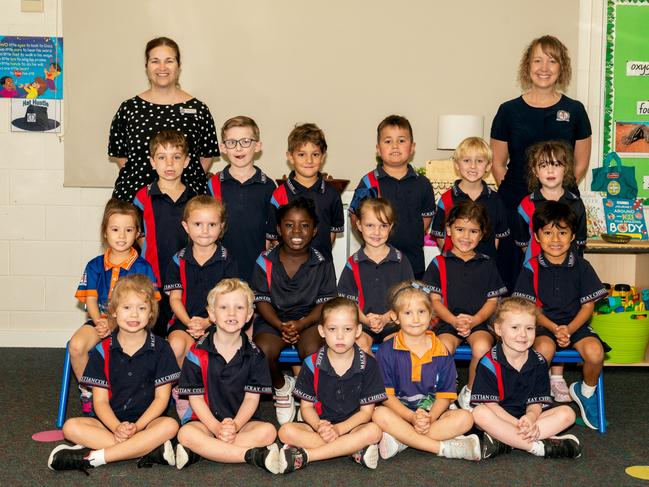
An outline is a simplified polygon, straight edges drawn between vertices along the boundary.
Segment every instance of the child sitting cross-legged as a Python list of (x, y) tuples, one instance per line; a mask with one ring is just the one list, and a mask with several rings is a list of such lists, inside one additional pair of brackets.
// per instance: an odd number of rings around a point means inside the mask
[(177, 460), (176, 466), (179, 470), (203, 458), (224, 463), (248, 463), (278, 474), (278, 447), (274, 443), (276, 431), (272, 424), (258, 420), (260, 394), (271, 393), (271, 382), (269, 369), (263, 354), (241, 330), (252, 316), (254, 294), (246, 283), (235, 278), (221, 280), (210, 292), (207, 298), (207, 307), (209, 318), (215, 325), (190, 349), (184, 361), (178, 388), (180, 394), (188, 394), (191, 408), (181, 420), (184, 424), (178, 434)]
[(362, 332), (357, 305), (349, 299), (338, 297), (329, 301), (323, 306), (321, 323), (317, 328), (327, 344), (316, 353), (306, 358), (300, 372), (293, 394), (301, 400), (300, 410), (304, 423), (287, 422), (279, 429), (279, 438), (286, 445), (280, 452), (280, 472), (287, 473), (303, 468), (310, 462), (349, 455), (354, 461), (371, 469), (377, 468), (378, 456), (377, 444), (381, 437), (381, 429), (371, 421), (375, 403), (385, 400), (385, 388), (375, 359), (361, 350), (355, 343)]
[(391, 303), (401, 329), (394, 337), (380, 344), (376, 357), (382, 372), (386, 388), (387, 398), (384, 405), (376, 408), (373, 419), (384, 432), (378, 448), (382, 459), (391, 458), (408, 446), (449, 458), (459, 458), (476, 461), (480, 459), (480, 443), (477, 435), (462, 436), (473, 427), (472, 414), (464, 410), (449, 410), (450, 403), (456, 399), (456, 383), (457, 375), (453, 358), (442, 343), (429, 328), (432, 316), (432, 308), (428, 290), (422, 282), (406, 281), (395, 286), (391, 293)]
[(504, 299), (497, 308), (494, 319), (494, 328), (501, 341), (482, 358), (478, 365), (471, 397), (472, 404), (476, 405), (473, 411), (475, 424), (484, 431), (482, 453), (484, 458), (491, 458), (501, 453), (507, 453), (515, 448), (546, 458), (578, 458), (581, 454), (580, 441), (573, 435), (554, 436), (574, 424), (575, 414), (569, 406), (564, 405), (547, 409), (552, 404), (547, 362), (541, 354), (531, 349), (535, 336), (537, 310), (533, 303), (519, 297)]

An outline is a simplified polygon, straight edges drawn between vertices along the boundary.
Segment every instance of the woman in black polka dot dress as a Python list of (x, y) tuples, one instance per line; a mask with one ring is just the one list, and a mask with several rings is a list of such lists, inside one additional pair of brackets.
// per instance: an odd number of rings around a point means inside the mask
[(178, 82), (180, 71), (180, 52), (177, 44), (169, 38), (162, 37), (150, 40), (145, 49), (146, 71), (151, 86), (148, 90), (122, 103), (112, 121), (109, 138), (108, 155), (117, 159), (120, 169), (112, 197), (131, 202), (138, 190), (156, 179), (156, 174), (149, 161), (149, 139), (164, 128), (175, 128), (183, 132), (188, 139), (190, 151), (190, 163), (183, 173), (183, 182), (199, 194), (206, 193), (206, 173), (210, 168), (213, 158), (219, 155), (218, 143), (213, 119), (207, 105), (180, 89)]

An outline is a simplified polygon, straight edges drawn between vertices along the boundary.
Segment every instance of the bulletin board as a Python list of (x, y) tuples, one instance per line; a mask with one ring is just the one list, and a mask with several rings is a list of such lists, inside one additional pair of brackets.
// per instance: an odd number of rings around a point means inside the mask
[(638, 196), (642, 198), (649, 198), (649, 35), (649, 0), (608, 0), (607, 11), (607, 33), (605, 75), (605, 101), (603, 143), (603, 153), (618, 152), (625, 166), (634, 166), (639, 191)]

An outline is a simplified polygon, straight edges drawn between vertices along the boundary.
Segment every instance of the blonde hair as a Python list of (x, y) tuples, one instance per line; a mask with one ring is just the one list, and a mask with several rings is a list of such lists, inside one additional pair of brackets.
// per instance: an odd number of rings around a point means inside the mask
[(395, 224), (396, 213), (393, 206), (388, 199), (380, 198), (366, 198), (361, 201), (358, 212), (359, 220), (362, 220), (363, 214), (366, 212), (371, 210), (380, 222), (386, 224), (391, 225)]
[(206, 208), (212, 208), (216, 210), (222, 223), (226, 224), (226, 212), (224, 204), (220, 201), (213, 197), (208, 195), (199, 195), (190, 199), (185, 206), (183, 214), (182, 220), (186, 222), (188, 221), (192, 212), (199, 209)]
[(429, 287), (424, 283), (420, 281), (403, 281), (391, 287), (388, 292), (389, 300), (392, 309), (398, 314), (409, 300), (417, 298), (423, 300), (428, 311), (430, 312), (431, 316), (434, 314), (428, 291)]
[(143, 296), (150, 309), (151, 314), (146, 328), (150, 330), (156, 322), (158, 315), (158, 303), (156, 299), (156, 290), (150, 278), (142, 274), (132, 274), (120, 278), (113, 288), (108, 307), (109, 312), (108, 316), (109, 322), (115, 325), (116, 321), (115, 315), (120, 302), (131, 292)]
[(479, 137), (468, 137), (461, 141), (456, 148), (452, 157), (454, 162), (458, 162), (462, 157), (462, 156), (468, 152), (474, 152), (485, 157), (490, 164), (493, 159), (493, 153), (488, 143), (483, 139)]
[(209, 292), (207, 298), (207, 306), (214, 309), (216, 303), (217, 297), (237, 291), (243, 292), (248, 303), (249, 310), (252, 310), (254, 305), (254, 294), (250, 287), (246, 282), (236, 278), (225, 278), (218, 282)]
[(492, 324), (503, 323), (505, 313), (515, 312), (528, 314), (531, 315), (536, 319), (538, 312), (538, 307), (530, 301), (521, 297), (509, 297), (500, 301), (493, 315)]
[(251, 129), (253, 134), (253, 138), (258, 141), (260, 138), (260, 130), (256, 122), (251, 118), (246, 116), (240, 115), (229, 119), (224, 123), (221, 129), (221, 141), (225, 140), (225, 132), (232, 128), (239, 127), (245, 128), (247, 127)]
[(518, 80), (521, 87), (525, 90), (529, 89), (532, 85), (532, 81), (530, 75), (530, 66), (534, 50), (539, 45), (543, 52), (554, 59), (559, 63), (560, 70), (556, 85), (559, 90), (565, 90), (570, 83), (572, 74), (571, 62), (567, 47), (556, 37), (549, 35), (545, 35), (532, 41), (524, 51), (519, 65)]

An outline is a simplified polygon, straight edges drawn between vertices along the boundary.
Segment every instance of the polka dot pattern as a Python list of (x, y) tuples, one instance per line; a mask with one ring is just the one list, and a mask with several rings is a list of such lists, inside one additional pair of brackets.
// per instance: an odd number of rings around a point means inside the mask
[(206, 178), (198, 157), (214, 157), (219, 155), (218, 143), (213, 119), (208, 107), (195, 97), (183, 103), (168, 105), (161, 105), (148, 102), (137, 96), (123, 102), (120, 106), (111, 123), (109, 138), (108, 154), (112, 157), (127, 158), (126, 164), (120, 171), (114, 187), (113, 197), (130, 202), (134, 199), (137, 190), (158, 178), (149, 161), (149, 140), (163, 128), (175, 128), (183, 133), (188, 139), (190, 155), (190, 163), (183, 173), (182, 180), (198, 194), (207, 193)]

